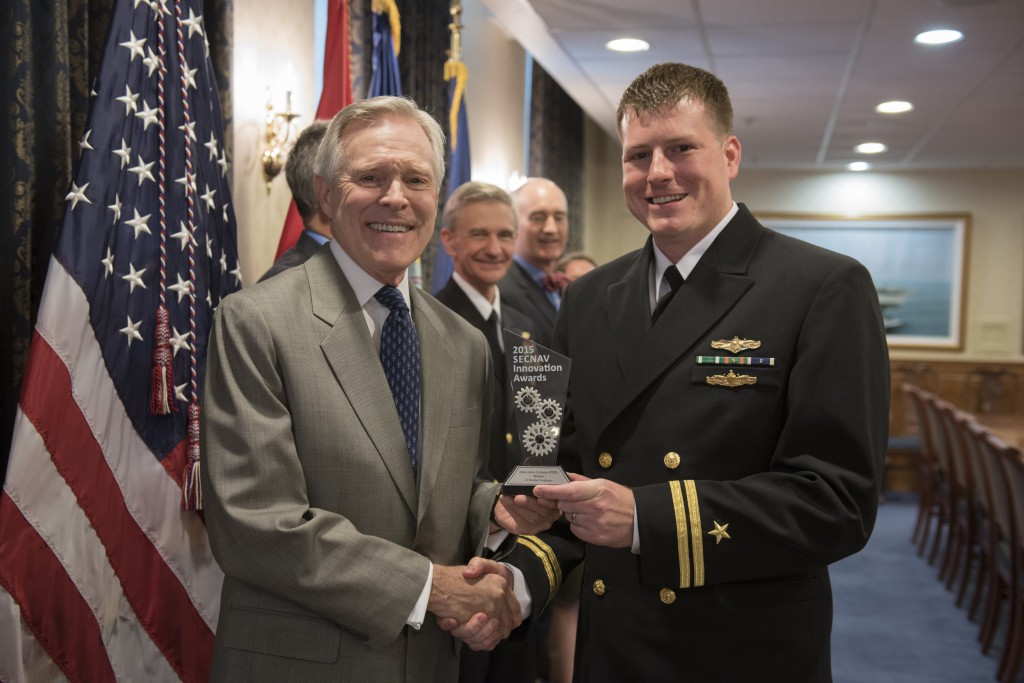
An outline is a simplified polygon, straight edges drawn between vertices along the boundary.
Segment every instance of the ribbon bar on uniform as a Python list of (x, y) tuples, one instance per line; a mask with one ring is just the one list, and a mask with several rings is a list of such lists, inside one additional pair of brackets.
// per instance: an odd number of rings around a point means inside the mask
[(760, 366), (774, 366), (776, 358), (772, 357), (753, 357), (731, 356), (697, 356), (697, 365), (737, 365)]

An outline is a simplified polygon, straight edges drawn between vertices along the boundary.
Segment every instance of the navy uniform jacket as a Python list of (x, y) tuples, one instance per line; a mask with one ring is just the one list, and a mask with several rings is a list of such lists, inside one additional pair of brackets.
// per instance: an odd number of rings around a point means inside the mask
[[(566, 290), (555, 331), (554, 348), (572, 359), (570, 391), (572, 415), (564, 430), (579, 439), (574, 453), (559, 453), (565, 469), (618, 482), (634, 489), (641, 553), (582, 544), (562, 523), (539, 537), (521, 537), (512, 560), (524, 569), (537, 610), (542, 609), (568, 571), (586, 555), (575, 670), (578, 681), (644, 680), (830, 682), (831, 593), (827, 565), (863, 548), (874, 524), (888, 427), (889, 368), (885, 335), (876, 292), (867, 270), (856, 261), (763, 228), (741, 204), (739, 212), (709, 248), (653, 328), (650, 319), (648, 275), (653, 256), (650, 244), (584, 276)], [(697, 357), (774, 358), (774, 366), (701, 364)], [(712, 342), (736, 340), (761, 344), (748, 350), (715, 349)]]
[(503, 307), (507, 304), (528, 317), (532, 322), (533, 340), (544, 346), (551, 347), (551, 334), (556, 320), (557, 310), (548, 298), (546, 293), (518, 263), (513, 262), (508, 272), (498, 285), (501, 293)]

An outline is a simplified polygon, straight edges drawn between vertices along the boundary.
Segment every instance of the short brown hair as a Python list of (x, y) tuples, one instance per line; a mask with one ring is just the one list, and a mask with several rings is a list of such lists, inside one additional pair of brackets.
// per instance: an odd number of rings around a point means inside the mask
[(711, 73), (699, 68), (679, 63), (663, 63), (653, 66), (635, 78), (624, 92), (618, 105), (616, 123), (621, 133), (623, 117), (628, 113), (634, 115), (651, 113), (676, 106), (682, 100), (703, 104), (708, 120), (716, 134), (723, 138), (732, 133), (733, 121), (733, 112), (728, 90), (722, 81)]
[(289, 152), (285, 167), (286, 180), (302, 220), (307, 225), (320, 209), (315, 189), (314, 180), (315, 171), (314, 166), (317, 152), (329, 124), (328, 120), (316, 120), (304, 129), (299, 135), (292, 150)]

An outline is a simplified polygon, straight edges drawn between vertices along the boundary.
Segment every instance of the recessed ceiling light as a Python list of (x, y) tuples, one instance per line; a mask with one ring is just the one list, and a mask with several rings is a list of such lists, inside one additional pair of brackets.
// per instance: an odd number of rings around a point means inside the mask
[(847, 169), (851, 171), (860, 172), (869, 170), (871, 168), (871, 164), (867, 162), (861, 161), (852, 162), (847, 165)]
[(937, 45), (957, 42), (963, 39), (964, 35), (960, 31), (948, 29), (939, 29), (920, 33), (915, 38), (915, 42), (920, 44)]
[(897, 100), (894, 100), (881, 103), (875, 107), (877, 113), (894, 114), (904, 113), (912, 111), (914, 107), (910, 102)]
[(612, 40), (606, 43), (605, 47), (610, 50), (620, 52), (643, 52), (649, 50), (650, 44), (646, 41), (634, 38), (622, 38)]
[(866, 142), (857, 145), (854, 149), (857, 152), (863, 154), (877, 154), (885, 152), (888, 148), (884, 143), (878, 142)]

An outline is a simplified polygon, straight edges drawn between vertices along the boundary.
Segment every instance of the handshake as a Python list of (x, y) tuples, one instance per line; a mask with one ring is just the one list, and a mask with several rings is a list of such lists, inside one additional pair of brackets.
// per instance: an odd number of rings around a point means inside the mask
[[(524, 620), (519, 602), (514, 592), (514, 578), (507, 566), (475, 556), (465, 567), (447, 567), (434, 564), (433, 579), (427, 609), (435, 615), (441, 628), (451, 632), (473, 650), (491, 650)], [(547, 529), (560, 514), (559, 510), (541, 503), (529, 496), (500, 496), (495, 505), (491, 533), (500, 528), (516, 534), (533, 534)]]
[(521, 608), (513, 589), (513, 575), (506, 565), (475, 556), (466, 566), (454, 567), (433, 565), (433, 578), (426, 610), (434, 614), (440, 627), (460, 639), (473, 650), (491, 650), (522, 622)]

